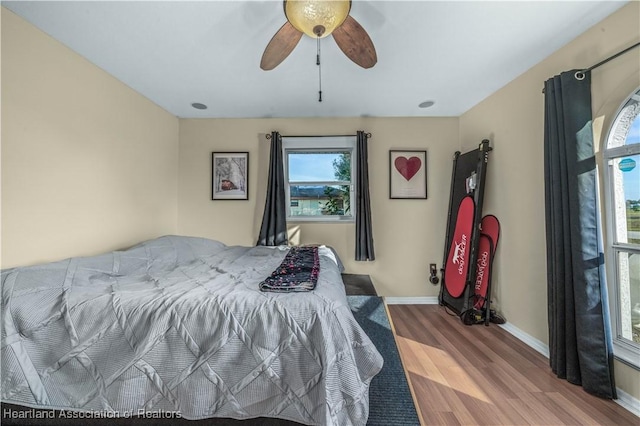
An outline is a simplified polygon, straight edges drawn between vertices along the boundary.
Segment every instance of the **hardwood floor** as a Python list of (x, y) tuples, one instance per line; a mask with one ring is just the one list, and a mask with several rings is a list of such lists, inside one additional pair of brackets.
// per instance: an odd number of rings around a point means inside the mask
[(423, 425), (602, 425), (640, 425), (640, 419), (613, 401), (600, 399), (585, 392), (579, 387), (557, 378), (551, 371), (546, 358), (495, 324), (466, 326), (457, 318), (447, 313), (443, 307), (436, 305), (389, 305), (388, 309), (392, 320), (401, 357), (417, 402), (419, 414)]

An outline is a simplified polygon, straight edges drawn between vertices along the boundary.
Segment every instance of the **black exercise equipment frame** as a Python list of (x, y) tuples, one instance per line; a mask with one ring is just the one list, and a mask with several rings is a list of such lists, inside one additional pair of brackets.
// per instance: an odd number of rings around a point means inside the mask
[[(493, 149), (489, 146), (490, 140), (484, 139), (475, 150), (462, 154), (459, 150), (454, 153), (449, 204), (443, 261), (441, 270), (441, 286), (438, 300), (440, 305), (448, 307), (458, 315), (462, 315), (473, 306), (474, 285), (477, 269), (477, 255), (481, 230), (480, 225), (483, 216), (482, 211), (486, 173), (489, 153)], [(457, 217), (457, 211), (462, 198), (471, 193), (475, 203), (475, 210), (473, 222), (469, 263), (463, 294), (456, 299), (446, 290), (445, 271), (453, 233)], [(476, 187), (467, 193), (466, 182), (475, 170)], [(462, 156), (465, 157), (465, 163), (471, 164), (463, 164), (459, 161)], [(475, 165), (468, 160), (476, 160)], [(490, 297), (489, 291), (486, 297)]]

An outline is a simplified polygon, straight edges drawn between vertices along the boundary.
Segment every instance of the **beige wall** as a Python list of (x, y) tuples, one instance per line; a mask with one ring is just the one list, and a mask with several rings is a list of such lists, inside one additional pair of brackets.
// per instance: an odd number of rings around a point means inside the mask
[[(444, 236), (453, 153), (458, 149), (458, 118), (354, 118), (350, 119), (242, 119), (180, 120), (180, 163), (178, 233), (219, 239), (227, 244), (252, 245), (256, 242), (263, 212), (269, 153), (269, 144), (263, 136), (275, 129), (284, 135), (354, 134), (358, 129), (373, 133), (369, 143), (369, 169), (373, 229), (377, 259), (372, 262), (355, 262), (354, 224), (290, 224), (291, 241), (298, 244), (321, 243), (333, 246), (344, 261), (347, 272), (370, 274), (379, 294), (390, 296), (436, 296), (439, 288), (428, 283), (428, 263), (436, 263), (440, 266), (443, 256)], [(392, 200), (388, 199), (389, 149), (405, 149), (428, 150), (428, 200)], [(249, 201), (211, 201), (211, 151), (235, 151), (250, 152)]]
[[(178, 120), (5, 9), (2, 13), (2, 230), (2, 268), (51, 260), (77, 255), (87, 255), (125, 246), (162, 234), (177, 233), (215, 238), (230, 244), (254, 245), (263, 209), (268, 150), (264, 134), (276, 129), (285, 135), (316, 134), (351, 134), (360, 129), (373, 133), (370, 143), (370, 179), (377, 260), (369, 263), (354, 262), (353, 224), (291, 225), (291, 240), (297, 243), (325, 243), (334, 246), (344, 260), (348, 272), (370, 274), (380, 294), (390, 296), (436, 296), (439, 288), (428, 283), (428, 262), (441, 266), (453, 151), (473, 149), (485, 137), (493, 144), (486, 188), (485, 213), (495, 213), (503, 225), (495, 272), (495, 301), (512, 324), (547, 343), (543, 170), (542, 160), (543, 98), (541, 91), (544, 80), (566, 69), (590, 65), (638, 40), (639, 3), (633, 2), (583, 35), (459, 118)], [(622, 99), (638, 84), (638, 50), (593, 71), (594, 110), (604, 128)], [(389, 200), (388, 195), (388, 149), (426, 149), (428, 153), (428, 200)], [(211, 151), (250, 151), (249, 201), (210, 201)], [(616, 363), (617, 385), (640, 400), (640, 376), (637, 371)]]
[(2, 268), (54, 260), (76, 255), (88, 255), (127, 246), (148, 238), (177, 231), (177, 182), (178, 120), (140, 95), (6, 9), (2, 8), (2, 116), (1, 145)]
[[(543, 155), (544, 97), (541, 91), (545, 80), (566, 70), (588, 67), (640, 40), (640, 3), (632, 2), (601, 22), (460, 117), (460, 134), (462, 147), (473, 148), (478, 135), (489, 136), (495, 149), (492, 153), (488, 170), (487, 189), (484, 212), (495, 214), (501, 221), (502, 233), (494, 271), (495, 298), (501, 310), (512, 324), (546, 343), (548, 339), (546, 299), (546, 253), (544, 212)], [(628, 94), (640, 85), (640, 48), (635, 50), (591, 72), (594, 117), (607, 128), (613, 115)], [(620, 363), (616, 363), (616, 378), (618, 386), (636, 398), (640, 398), (640, 373)]]

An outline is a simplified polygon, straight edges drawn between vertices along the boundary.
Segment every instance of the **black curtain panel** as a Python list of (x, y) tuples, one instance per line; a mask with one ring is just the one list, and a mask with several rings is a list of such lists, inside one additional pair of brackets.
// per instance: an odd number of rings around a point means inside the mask
[(548, 309), (550, 364), (552, 370), (557, 376), (582, 387), (588, 392), (604, 398), (617, 398), (613, 372), (612, 340), (609, 321), (602, 245), (600, 235), (596, 168), (591, 127), (591, 77), (589, 72), (578, 74), (574, 71), (569, 71), (545, 81), (545, 114), (544, 157)]
[(269, 246), (286, 245), (288, 241), (286, 222), (286, 204), (283, 161), (282, 142), (282, 136), (277, 132), (271, 132), (270, 164), (269, 168), (266, 199), (262, 223), (258, 239), (257, 245)]
[(356, 248), (355, 261), (370, 261), (375, 260), (372, 226), (370, 200), (368, 170), (368, 148), (367, 143), (368, 135), (363, 131), (357, 131), (357, 150), (356, 167), (357, 171), (356, 188)]

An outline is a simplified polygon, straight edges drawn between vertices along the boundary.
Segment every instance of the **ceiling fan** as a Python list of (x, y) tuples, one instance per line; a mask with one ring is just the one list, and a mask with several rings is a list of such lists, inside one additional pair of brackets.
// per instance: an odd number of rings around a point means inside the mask
[(358, 65), (364, 68), (371, 68), (377, 63), (377, 57), (375, 48), (369, 36), (362, 26), (349, 14), (351, 6), (351, 0), (284, 0), (283, 5), (287, 21), (276, 33), (270, 41), (263, 54), (260, 65), (263, 70), (272, 70), (282, 62), (293, 50), (301, 38), (303, 34), (319, 40), (332, 34), (338, 46), (347, 57)]

